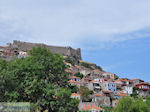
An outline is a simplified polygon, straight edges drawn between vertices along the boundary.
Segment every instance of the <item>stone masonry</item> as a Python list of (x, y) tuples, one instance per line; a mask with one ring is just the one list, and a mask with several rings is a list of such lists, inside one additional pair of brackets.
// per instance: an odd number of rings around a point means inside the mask
[(22, 51), (28, 51), (32, 49), (33, 47), (37, 47), (40, 46), (46, 48), (51, 51), (51, 52), (55, 54), (59, 54), (63, 56), (67, 56), (74, 57), (77, 59), (81, 60), (81, 52), (80, 48), (76, 49), (74, 49), (70, 47), (65, 47), (55, 46), (51, 46), (39, 43), (35, 43), (23, 42), (15, 40), (14, 39), (13, 43), (8, 43), (9, 48), (16, 49)]

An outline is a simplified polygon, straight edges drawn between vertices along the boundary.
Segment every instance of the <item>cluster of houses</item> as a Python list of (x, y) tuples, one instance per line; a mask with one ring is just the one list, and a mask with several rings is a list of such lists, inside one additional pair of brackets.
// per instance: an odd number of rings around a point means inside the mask
[(23, 51), (21, 51), (17, 49), (13, 48), (15, 49), (8, 47), (10, 46), (0, 46), (0, 58), (5, 60), (9, 60), (8, 61), (13, 59), (14, 58), (24, 58), (28, 56), (28, 53)]
[[(80, 100), (79, 107), (80, 110), (84, 111), (101, 112), (101, 111), (104, 112), (104, 109), (101, 107), (105, 107), (109, 106), (114, 107), (117, 105), (119, 99), (123, 97), (128, 96), (135, 94), (136, 94), (144, 98), (150, 95), (150, 83), (144, 82), (143, 80), (137, 79), (118, 78), (118, 76), (112, 73), (102, 71), (98, 69), (93, 69), (78, 65), (72, 65), (69, 63), (65, 62), (65, 64), (69, 66), (66, 70), (66, 72), (70, 75), (70, 79), (69, 81), (70, 85), (74, 85), (80, 88), (83, 86), (88, 88), (90, 90), (94, 93), (89, 96), (92, 100), (89, 102), (84, 102), (82, 99), (82, 95), (79, 93), (72, 93), (71, 97), (74, 98), (78, 99)], [(16, 58), (24, 58), (28, 56), (28, 52), (17, 50), (19, 49), (13, 48), (10, 49), (10, 48), (6, 46), (5, 47), (1, 46), (0, 47), (0, 58), (7, 60), (10, 60), (15, 57)], [(77, 73), (83, 74), (83, 76), (82, 78), (74, 76)]]
[[(92, 100), (91, 102), (83, 102), (82, 99), (82, 95), (79, 93), (72, 93), (71, 97), (74, 98), (76, 98), (80, 100), (79, 109), (83, 111), (87, 111), (98, 112), (104, 111), (103, 107), (109, 106), (114, 107), (117, 105), (119, 99), (123, 97), (128, 96), (135, 94), (136, 94), (144, 98), (149, 95), (150, 95), (150, 83), (144, 82), (143, 80), (137, 79), (130, 79), (132, 80), (125, 78), (118, 78), (115, 74), (98, 70), (92, 70), (83, 66), (81, 66), (77, 65), (73, 66), (69, 63), (65, 63), (69, 66), (66, 70), (66, 72), (70, 74), (70, 78), (69, 83), (78, 87), (79, 88), (83, 86), (87, 87), (89, 90), (93, 91), (93, 94), (89, 96)], [(83, 74), (83, 78), (82, 79), (73, 75), (77, 73), (79, 73)]]

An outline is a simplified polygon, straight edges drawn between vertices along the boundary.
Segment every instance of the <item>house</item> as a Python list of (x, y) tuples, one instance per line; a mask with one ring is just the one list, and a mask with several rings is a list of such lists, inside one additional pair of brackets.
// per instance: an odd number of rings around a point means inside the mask
[(134, 86), (139, 89), (138, 92), (139, 95), (145, 97), (149, 95), (150, 95), (149, 92), (150, 94), (150, 84), (145, 82), (137, 84)]
[(102, 89), (101, 85), (99, 81), (91, 80), (93, 81), (88, 82), (86, 87), (90, 90), (97, 92), (101, 90)]
[(81, 78), (79, 77), (74, 76), (70, 76), (70, 80), (73, 81), (81, 81)]
[(69, 80), (69, 84), (72, 85), (74, 85), (78, 87), (79, 88), (82, 86), (87, 86), (87, 82), (79, 81), (77, 81)]
[(104, 112), (104, 109), (100, 107), (93, 105), (83, 105), (81, 110), (84, 111), (97, 112)]
[(71, 98), (73, 98), (81, 100), (81, 94), (77, 93), (72, 93), (71, 96)]
[(26, 58), (28, 55), (28, 53), (26, 52), (20, 51), (18, 55), (18, 58)]
[(111, 105), (110, 98), (111, 97), (106, 96), (101, 92), (94, 94), (93, 97), (92, 102), (95, 102), (97, 105), (102, 106), (110, 106)]
[(115, 99), (118, 99), (123, 97), (127, 97), (128, 95), (128, 94), (121, 91), (117, 91), (117, 92), (114, 96)]
[(104, 78), (97, 78), (93, 80), (96, 81), (97, 81), (101, 83), (104, 82)]
[(106, 72), (105, 71), (102, 75), (106, 78), (113, 80), (115, 80), (117, 77), (117, 75), (112, 73)]
[(101, 83), (102, 87), (103, 90), (110, 91), (114, 93), (116, 93), (116, 83), (109, 81), (105, 81)]
[(130, 82), (133, 86), (137, 84), (143, 83), (144, 81), (140, 79), (134, 79), (130, 80)]
[(122, 78), (123, 79), (119, 79), (114, 82), (116, 82), (121, 84), (121, 86), (126, 86), (130, 84), (130, 80)]
[(131, 94), (133, 93), (133, 87), (131, 86), (125, 86), (121, 88), (124, 90), (122, 90), (124, 93)]

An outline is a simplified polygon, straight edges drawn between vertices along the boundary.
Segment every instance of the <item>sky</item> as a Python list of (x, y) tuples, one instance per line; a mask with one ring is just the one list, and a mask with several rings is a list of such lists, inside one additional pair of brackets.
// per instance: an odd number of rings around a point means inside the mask
[(150, 0), (0, 0), (0, 45), (6, 45), (6, 43), (16, 40), (31, 42), (44, 43), (49, 45), (66, 46), (70, 46), (74, 48), (81, 48), (83, 60), (95, 63), (100, 66), (106, 71), (111, 72), (116, 74), (122, 78), (131, 78), (129, 79), (138, 78), (150, 82), (150, 58), (149, 60), (150, 55), (149, 50), (150, 52)]

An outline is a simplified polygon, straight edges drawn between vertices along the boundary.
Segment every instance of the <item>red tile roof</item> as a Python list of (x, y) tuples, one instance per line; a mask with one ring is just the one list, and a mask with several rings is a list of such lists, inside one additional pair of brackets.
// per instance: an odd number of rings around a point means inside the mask
[(105, 110), (102, 108), (98, 107), (94, 105), (90, 106), (92, 105), (87, 105), (86, 107), (84, 104), (82, 110), (89, 110), (93, 109), (100, 110)]
[(112, 93), (112, 91), (104, 90), (103, 91), (103, 92), (108, 93)]
[(72, 96), (81, 96), (81, 94), (77, 93), (72, 93), (71, 97)]
[(94, 95), (97, 97), (102, 96), (102, 94), (98, 93)]

